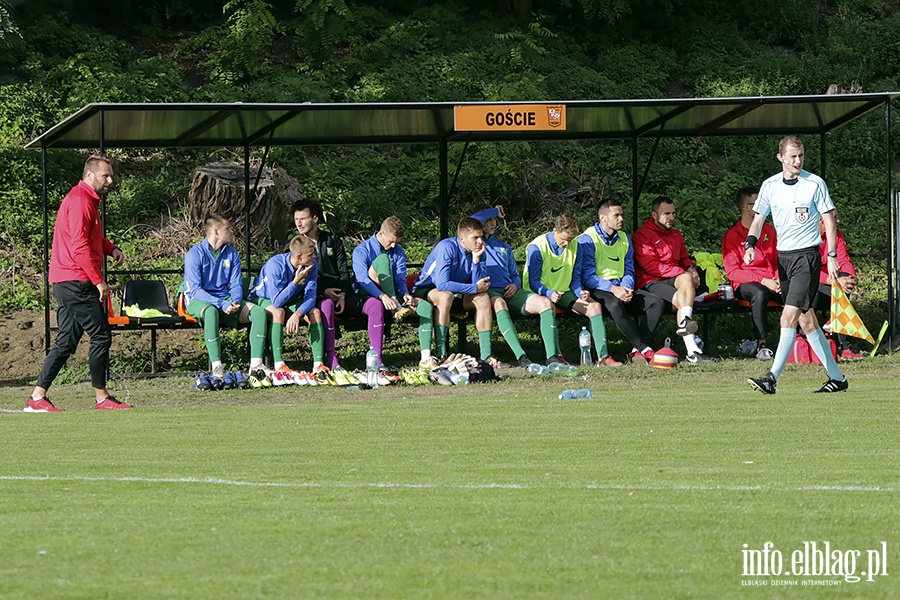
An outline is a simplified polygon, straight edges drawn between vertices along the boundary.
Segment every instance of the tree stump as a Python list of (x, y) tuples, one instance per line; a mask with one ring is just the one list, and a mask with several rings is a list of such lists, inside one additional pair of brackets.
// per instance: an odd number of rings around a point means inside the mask
[[(296, 232), (290, 211), (291, 205), (304, 197), (301, 184), (279, 167), (264, 167), (257, 186), (255, 181), (260, 166), (251, 162), (250, 173), (250, 235), (252, 244), (281, 251)], [(244, 169), (242, 164), (229, 162), (218, 162), (208, 164), (195, 170), (186, 208), (190, 219), (201, 227), (206, 216), (211, 213), (218, 213), (229, 219), (234, 230), (236, 239), (242, 239), (246, 234), (247, 208), (244, 181)]]

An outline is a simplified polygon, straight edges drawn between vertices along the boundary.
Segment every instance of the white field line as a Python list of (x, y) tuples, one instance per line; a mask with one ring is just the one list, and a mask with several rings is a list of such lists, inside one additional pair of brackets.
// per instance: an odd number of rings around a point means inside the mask
[(794, 487), (762, 486), (711, 486), (697, 485), (595, 484), (550, 486), (508, 483), (482, 483), (460, 484), (373, 482), (347, 483), (333, 482), (259, 482), (213, 478), (162, 478), (138, 477), (22, 476), (0, 475), (0, 481), (97, 482), (122, 483), (198, 484), (228, 486), (265, 488), (376, 489), (443, 489), (476, 490), (506, 489), (511, 490), (612, 490), (741, 492), (752, 491), (766, 492), (805, 491), (863, 492), (874, 493), (899, 493), (900, 487), (819, 485)]

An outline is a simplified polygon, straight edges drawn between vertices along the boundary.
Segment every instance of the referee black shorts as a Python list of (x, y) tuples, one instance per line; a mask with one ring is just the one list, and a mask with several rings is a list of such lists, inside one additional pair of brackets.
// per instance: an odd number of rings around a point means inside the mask
[(819, 276), (821, 265), (821, 257), (818, 245), (806, 249), (778, 252), (778, 259), (779, 274), (784, 305), (798, 307), (804, 312), (811, 308), (818, 292)]

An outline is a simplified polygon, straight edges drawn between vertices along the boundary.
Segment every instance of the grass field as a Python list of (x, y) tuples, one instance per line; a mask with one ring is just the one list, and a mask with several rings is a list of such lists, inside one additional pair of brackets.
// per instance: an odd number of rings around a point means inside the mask
[[(849, 365), (850, 391), (829, 396), (809, 393), (825, 380), (822, 369), (790, 365), (774, 398), (751, 391), (742, 379), (765, 371), (764, 363), (736, 360), (663, 372), (629, 366), (618, 371), (589, 369), (584, 382), (563, 377), (539, 380), (513, 375), (498, 384), (357, 391), (329, 388), (199, 393), (185, 377), (121, 382), (115, 393), (138, 408), (114, 413), (93, 410), (88, 384), (55, 387), (50, 395), (67, 413), (19, 414), (29, 388), (0, 386), (0, 595), (4, 598), (717, 598), (740, 597), (883, 598), (900, 597), (900, 576), (895, 559), (900, 543), (900, 419), (897, 408), (898, 358), (880, 357)], [(853, 550), (861, 552), (851, 577), (790, 575), (792, 553), (812, 541), (821, 549), (826, 541), (842, 555), (836, 569), (848, 575)], [(745, 576), (744, 550), (763, 550), (766, 541), (783, 556), (782, 576)], [(558, 401), (556, 393), (575, 384), (593, 389), (593, 400)], [(866, 551), (885, 549), (885, 563), (868, 582)]]

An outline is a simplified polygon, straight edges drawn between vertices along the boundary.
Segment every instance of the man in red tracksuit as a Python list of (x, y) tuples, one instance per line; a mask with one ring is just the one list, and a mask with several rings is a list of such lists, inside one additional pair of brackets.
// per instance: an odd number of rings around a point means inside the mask
[(677, 332), (685, 343), (688, 361), (693, 364), (708, 361), (694, 338), (699, 326), (692, 318), (693, 305), (700, 278), (696, 265), (688, 253), (681, 232), (674, 228), (676, 210), (674, 202), (669, 197), (659, 196), (651, 204), (651, 215), (632, 236), (634, 249), (636, 288), (645, 290), (671, 303), (677, 314)]
[(95, 155), (86, 161), (81, 181), (73, 187), (61, 203), (54, 231), (49, 277), (58, 306), (57, 316), (58, 332), (55, 343), (45, 360), (33, 392), (28, 399), (24, 412), (57, 412), (63, 410), (53, 405), (45, 394), (68, 359), (75, 351), (82, 335), (87, 332), (90, 338), (89, 365), (92, 385), (95, 389), (97, 409), (105, 410), (131, 408), (130, 404), (121, 403), (109, 394), (106, 388), (111, 335), (105, 303), (111, 290), (102, 275), (103, 255), (110, 255), (118, 265), (125, 259), (122, 251), (103, 236), (99, 212), (100, 193), (106, 193), (112, 187), (114, 174), (109, 158)]

